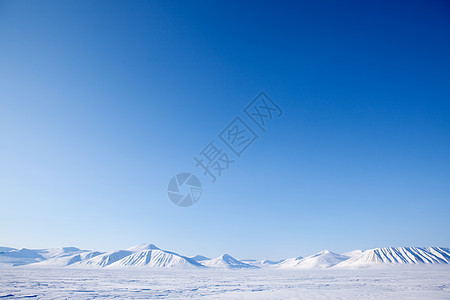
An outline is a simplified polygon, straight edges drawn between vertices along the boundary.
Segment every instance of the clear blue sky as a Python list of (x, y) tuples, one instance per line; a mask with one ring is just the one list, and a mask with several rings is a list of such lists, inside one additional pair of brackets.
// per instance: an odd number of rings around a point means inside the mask
[[(180, 1), (171, 3), (138, 1), (0, 1), (0, 245), (16, 247), (43, 247), (76, 246), (89, 249), (110, 250), (147, 242), (187, 255), (216, 256), (225, 252), (240, 258), (282, 258), (308, 255), (326, 248), (336, 252), (384, 246), (450, 246), (450, 16), (450, 5), (445, 1), (355, 1), (253, 2)], [(273, 121), (268, 129), (216, 183), (210, 185), (192, 160), (263, 89), (285, 110), (282, 118)], [(178, 208), (167, 199), (166, 189), (171, 176), (182, 171), (197, 172), (205, 187), (201, 200), (191, 208)]]

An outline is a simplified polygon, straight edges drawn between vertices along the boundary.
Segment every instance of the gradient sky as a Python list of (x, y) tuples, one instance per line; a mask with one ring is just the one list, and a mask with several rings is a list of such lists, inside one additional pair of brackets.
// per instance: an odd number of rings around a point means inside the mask
[[(0, 1), (0, 245), (32, 248), (70, 246), (100, 250), (124, 249), (144, 241), (186, 255), (202, 254), (213, 257), (226, 252), (238, 258), (260, 258), (277, 259), (307, 255), (326, 249), (337, 252), (387, 246), (450, 246), (450, 5), (445, 1), (307, 1), (301, 2), (183, 1), (169, 2), (132, 1)], [(284, 111), (284, 116), (274, 121), (253, 145), (212, 185), (195, 165), (193, 158), (226, 127), (260, 91), (265, 91)], [(184, 171), (196, 173), (205, 187), (200, 201), (190, 208), (178, 208), (168, 200), (166, 189), (171, 176)]]

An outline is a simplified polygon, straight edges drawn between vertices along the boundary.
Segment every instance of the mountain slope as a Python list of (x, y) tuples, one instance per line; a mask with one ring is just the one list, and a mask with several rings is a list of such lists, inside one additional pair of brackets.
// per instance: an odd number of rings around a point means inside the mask
[(389, 247), (387, 248), (376, 248), (367, 250), (335, 266), (337, 268), (358, 268), (376, 265), (399, 264), (450, 264), (450, 248), (430, 247)]
[(328, 268), (344, 261), (348, 259), (349, 257), (326, 250), (320, 252), (310, 256), (301, 259), (295, 258), (297, 259), (289, 259), (279, 264), (280, 268), (285, 269), (323, 269)]
[(258, 267), (242, 262), (238, 260), (227, 254), (218, 257), (217, 258), (204, 261), (201, 263), (205, 266), (213, 268), (235, 269), (248, 268), (258, 268)]
[(141, 251), (156, 249), (159, 250), (159, 248), (152, 244), (139, 244), (124, 250), (119, 250), (107, 252), (96, 256), (86, 260), (82, 260), (72, 265), (75, 267), (80, 266), (102, 267), (106, 267), (128, 256)]
[(81, 261), (77, 263), (73, 264), (73, 266), (80, 266), (101, 267), (105, 267), (116, 262), (133, 253), (132, 251), (124, 250), (118, 250), (116, 251), (112, 251), (101, 254), (84, 261)]

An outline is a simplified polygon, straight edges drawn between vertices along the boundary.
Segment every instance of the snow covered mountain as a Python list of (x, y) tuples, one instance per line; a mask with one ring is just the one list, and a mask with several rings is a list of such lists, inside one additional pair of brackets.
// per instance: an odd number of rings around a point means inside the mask
[(450, 248), (430, 247), (389, 247), (387, 248), (376, 248), (367, 250), (335, 266), (335, 268), (359, 268), (377, 265), (396, 264), (450, 264)]
[(320, 252), (310, 256), (304, 258), (300, 258), (288, 259), (279, 264), (279, 267), (283, 269), (323, 269), (331, 267), (348, 259), (349, 257), (326, 250)]
[(201, 268), (205, 267), (193, 259), (186, 257), (180, 255), (176, 253), (162, 250), (158, 249), (147, 249), (145, 250), (139, 251), (129, 255), (115, 262), (110, 265), (111, 268), (130, 267), (162, 268), (178, 268), (183, 269)]
[(125, 250), (120, 250), (112, 251), (96, 255), (88, 259), (81, 258), (78, 262), (72, 263), (70, 267), (95, 267), (120, 268), (124, 267), (147, 268), (178, 268), (182, 269), (191, 268), (205, 268), (201, 264), (190, 258), (182, 256), (176, 253), (159, 249), (159, 248), (152, 244), (141, 244), (129, 248)]
[(205, 266), (213, 268), (228, 269), (232, 269), (253, 268), (258, 268), (258, 267), (242, 262), (238, 260), (227, 254), (224, 254), (216, 258), (204, 261), (201, 263)]

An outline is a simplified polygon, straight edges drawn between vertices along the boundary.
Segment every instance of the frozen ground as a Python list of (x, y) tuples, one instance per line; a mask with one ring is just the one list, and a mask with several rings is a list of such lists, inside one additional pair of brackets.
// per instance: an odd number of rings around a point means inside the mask
[(104, 299), (108, 298), (129, 299), (172, 299), (189, 298), (228, 299), (450, 299), (450, 266), (413, 266), (382, 269), (341, 270), (337, 269), (317, 270), (278, 270), (274, 269), (244, 270), (202, 270), (190, 271), (184, 270), (92, 269), (9, 267), (0, 267), (0, 299), (25, 299), (29, 298), (48, 299)]

